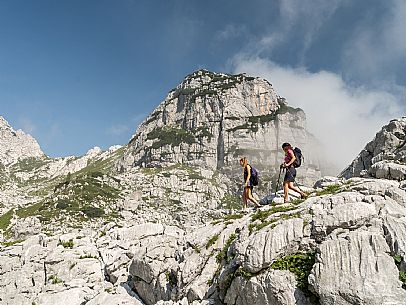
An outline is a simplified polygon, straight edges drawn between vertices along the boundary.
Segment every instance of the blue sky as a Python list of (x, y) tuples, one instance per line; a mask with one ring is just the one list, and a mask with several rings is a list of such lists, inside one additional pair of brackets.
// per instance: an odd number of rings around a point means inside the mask
[[(383, 123), (391, 118), (405, 114), (406, 72), (406, 40), (403, 30), (406, 24), (406, 5), (400, 0), (379, 1), (321, 0), (226, 0), (222, 1), (172, 0), (122, 0), (118, 1), (40, 0), (1, 0), (0, 8), (0, 115), (4, 116), (15, 129), (21, 128), (36, 137), (45, 153), (51, 156), (82, 155), (94, 145), (105, 149), (114, 144), (125, 144), (134, 132), (137, 126), (186, 75), (199, 68), (229, 73), (244, 72), (265, 77), (271, 81), (279, 93), (287, 97), (290, 104), (302, 107), (307, 114), (311, 131), (328, 145), (331, 138), (352, 136), (351, 153), (359, 151)], [(323, 126), (331, 123), (330, 129)]]

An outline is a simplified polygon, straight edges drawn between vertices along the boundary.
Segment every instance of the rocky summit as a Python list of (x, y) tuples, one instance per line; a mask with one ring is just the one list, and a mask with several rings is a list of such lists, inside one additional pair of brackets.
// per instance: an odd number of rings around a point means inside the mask
[[(199, 70), (186, 77), (138, 128), (127, 145), (111, 147), (107, 152), (95, 147), (82, 157), (50, 158), (44, 155), (34, 139), (14, 130), (1, 119), (0, 216), (0, 305), (77, 305), (253, 305), (317, 305), (344, 305), (357, 304), (380, 305), (406, 305), (406, 189), (404, 165), (405, 118), (394, 120), (384, 127), (339, 177), (322, 176), (323, 163), (309, 149), (316, 140), (307, 132), (303, 110), (291, 108), (266, 80), (245, 75), (230, 75)], [(283, 203), (281, 190), (274, 196), (277, 168), (282, 158), (279, 147), (283, 141), (290, 141), (305, 152), (305, 164), (299, 168), (301, 187), (309, 193), (307, 200), (292, 192), (290, 203)], [(241, 168), (236, 161), (246, 155), (260, 171), (260, 185), (255, 190), (262, 199), (263, 207), (241, 215)]]
[(165, 166), (172, 164), (182, 164), (220, 170), (233, 169), (240, 158), (245, 156), (260, 169), (263, 177), (275, 175), (282, 158), (281, 145), (285, 142), (290, 142), (301, 148), (306, 159), (299, 178), (304, 183), (314, 182), (321, 176), (319, 161), (309, 150), (316, 139), (306, 130), (306, 118), (303, 110), (289, 106), (284, 98), (280, 97), (267, 80), (245, 75), (229, 75), (200, 70), (184, 78), (183, 82), (170, 92), (166, 98), (146, 119), (140, 126), (131, 140), (119, 165), (121, 171), (139, 164), (144, 167)]
[(347, 178), (357, 176), (381, 178), (386, 179), (405, 180), (406, 176), (406, 117), (401, 117), (403, 118), (393, 120), (387, 125), (383, 127), (381, 131), (378, 132), (373, 140), (366, 145), (366, 146), (357, 157), (340, 175)]

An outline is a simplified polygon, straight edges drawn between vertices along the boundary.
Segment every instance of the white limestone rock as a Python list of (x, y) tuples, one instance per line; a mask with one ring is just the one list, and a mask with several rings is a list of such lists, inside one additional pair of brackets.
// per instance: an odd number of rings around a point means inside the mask
[(45, 157), (45, 156), (36, 140), (31, 136), (25, 133), (21, 130), (15, 131), (4, 118), (0, 116), (0, 163), (7, 165), (12, 164), (24, 159), (31, 158), (41, 158)]
[(402, 118), (392, 120), (380, 130), (372, 141), (368, 143), (360, 153), (353, 161), (340, 175), (341, 176), (347, 178), (360, 176), (363, 171), (367, 172), (371, 177), (399, 180), (404, 180), (406, 176), (406, 168), (405, 164), (406, 160), (406, 117), (400, 117)]
[(324, 241), (319, 247), (317, 261), (309, 278), (310, 283), (320, 298), (321, 305), (340, 304), (340, 305), (361, 304), (379, 305), (386, 304), (403, 304), (406, 299), (406, 290), (402, 289), (398, 271), (396, 267), (393, 259), (388, 253), (390, 250), (383, 236), (379, 233), (360, 230), (341, 234), (334, 238)]
[(296, 280), (294, 275), (288, 271), (276, 270), (271, 269), (263, 274), (246, 279), (242, 277), (238, 277), (234, 279), (228, 291), (224, 302), (228, 305), (249, 305), (253, 304), (264, 305), (270, 304), (281, 305), (310, 305), (303, 293), (296, 287)]
[(270, 266), (276, 259), (282, 256), (296, 252), (299, 248), (300, 241), (303, 237), (303, 220), (299, 218), (292, 219), (289, 219), (272, 228), (271, 225), (260, 231), (255, 233), (239, 245), (236, 246), (238, 258), (242, 263), (243, 269), (248, 272), (255, 273)]

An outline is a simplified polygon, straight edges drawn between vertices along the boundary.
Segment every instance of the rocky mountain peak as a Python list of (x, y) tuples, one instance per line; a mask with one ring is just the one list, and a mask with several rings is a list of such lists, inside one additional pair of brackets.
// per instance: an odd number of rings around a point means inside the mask
[(0, 162), (6, 165), (14, 163), (20, 160), (32, 157), (43, 157), (44, 155), (37, 141), (30, 135), (25, 133), (21, 130), (15, 131), (10, 125), (4, 118), (0, 116)]
[(406, 180), (406, 117), (402, 117), (397, 119), (392, 120), (380, 130), (372, 141), (368, 143), (365, 147), (349, 166), (341, 173), (341, 176), (347, 178), (363, 176), (364, 177), (370, 176), (376, 178), (400, 180)]
[[(267, 80), (242, 74), (232, 75), (200, 70), (187, 76), (144, 121), (136, 131), (123, 158), (118, 165), (122, 171), (136, 166), (152, 167), (179, 164), (207, 167), (211, 169), (222, 169), (235, 166), (239, 158), (245, 156), (263, 171), (275, 172), (282, 157), (280, 146), (284, 142), (290, 142), (296, 146), (300, 146), (305, 154), (313, 138), (306, 130), (306, 115), (301, 109), (290, 107), (284, 98), (279, 96)], [(305, 168), (312, 170), (305, 175), (314, 181), (320, 176), (318, 161), (309, 157)]]

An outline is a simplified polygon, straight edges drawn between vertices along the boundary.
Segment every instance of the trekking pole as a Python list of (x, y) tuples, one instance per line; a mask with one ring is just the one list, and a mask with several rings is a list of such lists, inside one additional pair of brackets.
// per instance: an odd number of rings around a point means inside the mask
[(280, 169), (279, 173), (276, 187), (275, 192), (275, 196), (273, 197), (276, 197), (276, 195), (278, 188), (281, 174), (282, 170), (282, 167), (280, 167)]

